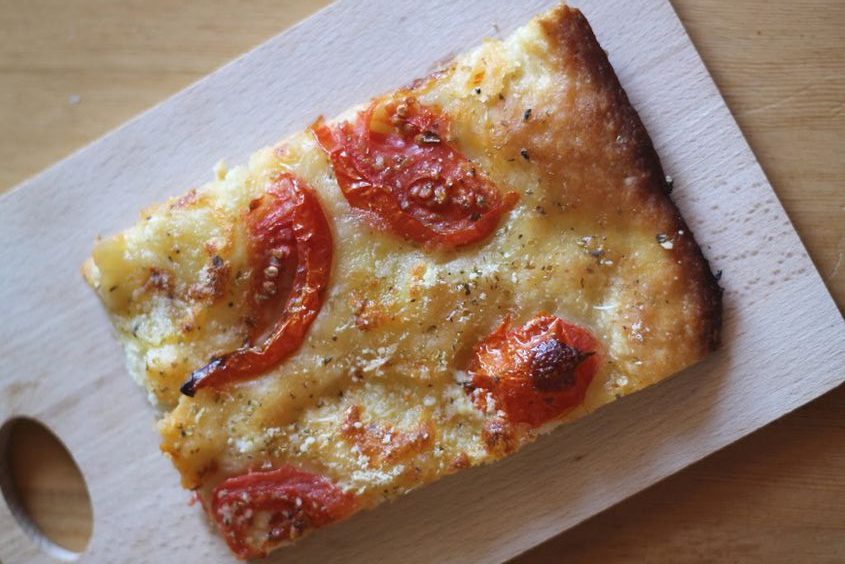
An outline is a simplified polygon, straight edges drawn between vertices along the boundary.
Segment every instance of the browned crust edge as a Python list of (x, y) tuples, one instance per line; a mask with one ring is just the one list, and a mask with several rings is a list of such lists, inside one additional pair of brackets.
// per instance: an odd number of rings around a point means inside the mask
[(682, 230), (690, 235), (677, 240), (673, 252), (676, 258), (684, 263), (683, 272), (696, 299), (699, 324), (697, 334), (700, 341), (701, 357), (718, 348), (721, 340), (722, 310), (722, 290), (699, 246), (677, 207), (671, 199), (660, 160), (649, 136), (638, 114), (631, 104), (608, 59), (585, 16), (577, 9), (562, 5), (541, 20), (541, 27), (551, 46), (562, 53), (561, 57), (581, 73), (589, 77), (603, 90), (609, 94), (625, 135), (633, 141), (634, 165), (647, 173), (648, 180), (640, 186), (644, 192), (643, 197), (652, 201), (664, 216), (672, 219), (674, 231)]

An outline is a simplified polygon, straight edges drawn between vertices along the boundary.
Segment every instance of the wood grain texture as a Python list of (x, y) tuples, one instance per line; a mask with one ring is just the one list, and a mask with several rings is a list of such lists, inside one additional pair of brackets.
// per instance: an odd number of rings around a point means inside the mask
[[(0, 92), (13, 98), (0, 109), (4, 127), (10, 122), (21, 134), (0, 144), (11, 180), (35, 171), (81, 140), (49, 134), (66, 120), (87, 140), (278, 30), (285, 23), (270, 3), (250, 2), (247, 18), (241, 4), (221, 2), (213, 8), (168, 7), (166, 17), (149, 8), (152, 4), (118, 6), (81, 2), (71, 6), (33, 3), (32, 13), (18, 8), (0, 10), (4, 28), (25, 22), (27, 31), (1, 52), (4, 73), (24, 86)], [(720, 557), (766, 560), (842, 560), (842, 473), (845, 463), (833, 453), (842, 445), (842, 390), (821, 401), (823, 412), (809, 426), (791, 422), (815, 405), (774, 425), (795, 425), (795, 433), (766, 430), (532, 552), (529, 559), (556, 560), (562, 552), (588, 561), (608, 558), (665, 561), (668, 555), (686, 561)], [(841, 305), (844, 280), (836, 261), (841, 259), (843, 236), (842, 152), (843, 46), (838, 28), (843, 22), (841, 3), (828, 2), (779, 4), (752, 2), (738, 6), (712, 1), (701, 3), (680, 3), (676, 5), (751, 142), (758, 151), (782, 198)], [(60, 49), (49, 52), (50, 39), (74, 24), (83, 28), (82, 54), (73, 52), (73, 42), (57, 39)], [(638, 62), (634, 56), (623, 61), (631, 73)], [(736, 500), (747, 500), (760, 510), (748, 511)], [(191, 25), (192, 34), (174, 31), (176, 25)], [(611, 49), (611, 59), (620, 69), (619, 52)], [(757, 448), (740, 447), (753, 440), (764, 441)], [(675, 136), (664, 130), (663, 143), (672, 142)], [(660, 153), (673, 150), (657, 139)], [(121, 116), (117, 109), (138, 102)], [(112, 91), (111, 101), (96, 99)], [(79, 87), (62, 91), (76, 79)], [(141, 420), (138, 432), (149, 434)], [(39, 40), (38, 29), (45, 29), (45, 39)], [(74, 9), (85, 13), (74, 21)], [(566, 445), (556, 436), (548, 440)]]

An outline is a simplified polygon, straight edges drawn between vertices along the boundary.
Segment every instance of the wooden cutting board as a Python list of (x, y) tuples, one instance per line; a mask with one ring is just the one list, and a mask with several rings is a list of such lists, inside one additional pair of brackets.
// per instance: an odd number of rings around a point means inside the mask
[[(222, 542), (210, 532), (167, 461), (160, 454), (144, 394), (127, 378), (121, 353), (95, 297), (83, 284), (77, 270), (98, 233), (112, 233), (134, 222), (139, 208), (209, 179), (211, 166), (221, 157), (241, 163), (250, 152), (308, 124), (319, 112), (329, 115), (428, 71), (432, 65), (488, 36), (503, 35), (553, 3), (539, 0), (518, 3), (482, 1), (412, 3), (369, 0), (340, 3), (271, 41), (121, 129), (52, 168), (0, 200), (0, 293), (5, 313), (0, 329), (0, 423), (19, 414), (42, 420), (68, 445), (86, 477), (94, 508), (94, 535), (84, 559), (97, 562), (226, 561), (229, 557)], [(675, 198), (716, 269), (725, 270), (725, 349), (695, 368), (558, 431), (505, 462), (452, 477), (394, 503), (314, 535), (296, 547), (278, 553), (278, 561), (485, 561), (505, 559), (571, 526), (825, 392), (845, 379), (845, 325), (668, 2), (577, 2), (586, 13), (653, 138), (668, 173), (675, 177)], [(0, 502), (0, 560), (10, 562), (47, 560)]]

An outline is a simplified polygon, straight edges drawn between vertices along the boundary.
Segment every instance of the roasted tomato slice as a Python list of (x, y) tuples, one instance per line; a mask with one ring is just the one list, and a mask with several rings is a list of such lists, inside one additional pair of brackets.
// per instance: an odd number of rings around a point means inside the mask
[(488, 392), (495, 403), (495, 408), (503, 410), (512, 423), (522, 423), (537, 427), (564, 414), (583, 401), (586, 391), (598, 368), (600, 360), (597, 341), (590, 333), (555, 316), (541, 314), (520, 327), (510, 329), (510, 321), (506, 320), (491, 334), (476, 346), (468, 371), (472, 378), (470, 392), (477, 406), (482, 409), (488, 408)]
[(415, 98), (408, 96), (389, 100), (378, 99), (358, 115), (354, 123), (346, 122), (331, 127), (318, 122), (313, 128), (319, 144), (331, 159), (339, 186), (351, 206), (367, 213), (374, 223), (403, 237), (428, 246), (450, 248), (474, 243), (486, 237), (496, 229), (503, 214), (515, 205), (517, 194), (512, 192), (502, 195), (494, 184), (449, 142), (448, 120), (434, 108), (421, 105)]
[(227, 479), (212, 491), (209, 512), (234, 554), (243, 559), (264, 557), (270, 549), (283, 542), (295, 540), (308, 530), (318, 528), (340, 520), (353, 513), (357, 505), (353, 496), (344, 492), (326, 477), (285, 466), (276, 470), (251, 473)]
[(291, 174), (285, 173), (278, 176), (265, 196), (252, 202), (247, 217), (250, 239), (250, 259), (253, 267), (252, 290), (249, 300), (251, 333), (248, 345), (213, 359), (205, 366), (195, 371), (181, 389), (182, 393), (192, 397), (198, 389), (209, 386), (215, 387), (234, 381), (252, 378), (273, 368), (299, 348), (309, 327), (321, 308), (322, 298), (329, 281), (332, 258), (332, 238), (329, 226), (316, 194), (303, 182)]

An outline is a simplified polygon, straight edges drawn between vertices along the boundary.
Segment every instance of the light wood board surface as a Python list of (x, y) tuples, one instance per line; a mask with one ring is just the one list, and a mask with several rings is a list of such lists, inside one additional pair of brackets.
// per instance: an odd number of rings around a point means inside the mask
[[(190, 81), (275, 32), (311, 8), (303, 2), (269, 2), (197, 4), (156, 10), (156, 3), (113, 5), (86, 1), (70, 5), (55, 3), (7, 3), (0, 10), (6, 41), (0, 47), (4, 88), (0, 118), (6, 135), (0, 145), (3, 181), (10, 184)], [(843, 476), (843, 409), (845, 396), (840, 390), (645, 493), (555, 539), (530, 554), (530, 559), (556, 560), (562, 553), (577, 561), (614, 559), (690, 560), (725, 557), (766, 560), (841, 560), (844, 553)], [(832, 2), (796, 3), (730, 3), (713, 1), (675, 4), (750, 140), (840, 304), (844, 288), (839, 267), (843, 244), (843, 97), (842, 3)], [(610, 55), (628, 87), (616, 53)]]

